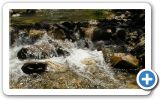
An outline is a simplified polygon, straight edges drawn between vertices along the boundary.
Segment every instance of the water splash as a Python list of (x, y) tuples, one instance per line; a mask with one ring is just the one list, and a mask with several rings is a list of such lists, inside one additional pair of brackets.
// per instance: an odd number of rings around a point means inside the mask
[[(80, 44), (84, 44), (84, 42), (85, 41), (81, 40), (77, 42), (72, 42), (68, 40), (63, 41), (61, 40), (57, 40), (53, 39), (46, 34), (48, 33), (45, 33), (42, 37), (32, 45), (30, 45), (18, 44), (10, 49), (10, 68), (11, 80), (17, 80), (21, 77), (24, 76), (28, 76), (22, 72), (21, 69), (24, 63), (29, 62), (46, 62), (48, 61), (53, 62), (57, 64), (66, 65), (67, 68), (68, 66), (70, 70), (74, 72), (78, 75), (88, 80), (93, 84), (102, 88), (123, 88), (127, 85), (125, 84), (120, 84), (121, 82), (114, 76), (116, 76), (109, 66), (109, 64), (106, 64), (104, 60), (102, 51), (99, 51), (91, 49), (93, 46), (93, 42), (91, 47), (90, 45), (90, 48), (84, 48), (84, 46), (81, 47), (78, 42), (80, 42)], [(55, 51), (52, 51), (56, 54), (55, 56), (51, 56), (51, 58), (43, 59), (37, 60), (39, 59), (31, 59), (20, 61), (17, 57), (17, 52), (23, 47), (34, 48), (34, 46), (33, 45), (45, 45), (43, 44), (47, 45)], [(57, 47), (60, 47), (65, 50), (69, 52), (70, 55), (68, 56), (59, 56), (56, 50)], [(42, 55), (39, 53), (37, 53), (41, 51), (39, 51), (34, 52), (39, 55), (38, 56)], [(51, 69), (47, 70), (50, 71), (54, 71)]]

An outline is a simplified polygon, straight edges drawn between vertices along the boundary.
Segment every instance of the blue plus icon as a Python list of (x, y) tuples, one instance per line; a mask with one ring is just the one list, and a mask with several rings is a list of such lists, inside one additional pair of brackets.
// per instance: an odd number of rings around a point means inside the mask
[(138, 73), (137, 78), (137, 82), (138, 84), (142, 89), (149, 90), (155, 87), (157, 83), (157, 77), (156, 73), (150, 70), (144, 70), (146, 69), (142, 70)]
[(150, 79), (149, 74), (144, 74), (147, 76), (143, 78), (142, 77), (142, 81), (145, 81), (145, 83), (148, 87), (150, 81), (153, 81), (153, 78), (151, 78)]

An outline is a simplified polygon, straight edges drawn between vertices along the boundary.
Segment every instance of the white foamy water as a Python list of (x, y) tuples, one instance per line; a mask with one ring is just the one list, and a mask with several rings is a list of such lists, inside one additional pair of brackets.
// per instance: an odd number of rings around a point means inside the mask
[[(24, 63), (31, 62), (45, 62), (49, 61), (60, 65), (65, 65), (65, 67), (68, 67), (79, 75), (89, 80), (90, 80), (91, 83), (97, 85), (97, 86), (101, 86), (105, 88), (111, 88), (115, 87), (124, 88), (125, 86), (125, 84), (120, 84), (120, 81), (115, 78), (115, 74), (108, 65), (110, 64), (106, 64), (104, 60), (102, 51), (92, 50), (88, 48), (80, 48), (77, 44), (76, 42), (71, 42), (67, 40), (63, 41), (61, 40), (57, 40), (51, 39), (46, 33), (41, 39), (36, 42), (32, 45), (22, 45), (18, 44), (19, 45), (10, 48), (10, 74), (12, 79), (10, 80), (16, 80), (16, 81), (22, 76), (28, 76), (28, 75), (23, 73), (21, 69)], [(35, 59), (19, 60), (17, 57), (17, 52), (23, 47), (34, 48), (34, 46), (33, 45), (43, 45), (45, 44), (49, 46), (49, 48), (50, 48), (54, 49), (53, 53), (58, 53), (56, 52), (55, 48), (56, 48), (55, 44), (61, 47), (68, 52), (69, 52), (69, 55), (67, 56), (60, 56), (57, 54), (57, 56), (54, 56), (50, 58), (44, 59)], [(47, 68), (48, 70), (46, 71), (56, 71), (56, 69), (53, 70), (52, 68)], [(34, 55), (36, 55), (36, 52), (34, 52)]]
[[(84, 59), (90, 59), (95, 61), (98, 68), (99, 67), (106, 67), (106, 66), (103, 56), (102, 51), (98, 51), (96, 50), (92, 51), (88, 49), (81, 49), (75, 48), (71, 48), (69, 51), (70, 55), (66, 57), (61, 56), (59, 57), (55, 57), (48, 59), (38, 60), (39, 63), (40, 62), (45, 62), (45, 60), (47, 60), (55, 62), (62, 64), (69, 64), (67, 65), (71, 68), (77, 69), (77, 70), (82, 72), (85, 71), (86, 65), (83, 63), (82, 62), (86, 60)], [(27, 46), (23, 46), (15, 47), (10, 49), (10, 69), (11, 73), (16, 73), (20, 74), (17, 76), (23, 75), (23, 71), (22, 73), (21, 68), (25, 62), (33, 61), (38, 61), (36, 60), (32, 59), (28, 60), (24, 60), (22, 61), (17, 58), (17, 52), (23, 47), (29, 47), (28, 44)]]
[(98, 51), (96, 50), (92, 51), (88, 49), (81, 49), (73, 48), (72, 50), (71, 48), (70, 57), (69, 55), (66, 59), (69, 64), (69, 66), (72, 66), (70, 67), (74, 66), (78, 69), (76, 70), (84, 71), (86, 66), (84, 63), (81, 62), (84, 61), (86, 59), (90, 59), (95, 61), (97, 66), (99, 67), (103, 67), (105, 66), (105, 62), (103, 56), (102, 51)]

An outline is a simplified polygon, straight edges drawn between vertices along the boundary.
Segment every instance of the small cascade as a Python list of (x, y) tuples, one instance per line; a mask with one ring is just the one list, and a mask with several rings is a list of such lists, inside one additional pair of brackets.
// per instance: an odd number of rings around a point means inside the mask
[[(93, 50), (93, 45), (92, 41), (87, 40), (89, 41), (80, 40), (76, 42), (72, 42), (68, 40), (62, 41), (53, 39), (46, 34), (48, 33), (45, 33), (41, 38), (32, 45), (21, 45), (17, 44), (17, 46), (10, 48), (10, 56), (11, 54), (10, 61), (10, 70), (11, 76), (14, 76), (14, 79), (17, 79), (22, 76), (25, 75), (21, 70), (21, 66), (22, 67), (24, 63), (29, 62), (47, 62), (45, 61), (55, 62), (59, 64), (65, 65), (69, 66), (70, 69), (82, 77), (86, 78), (86, 79), (90, 80), (91, 83), (95, 85), (99, 85), (105, 88), (107, 88), (102, 81), (107, 82), (107, 80), (111, 80), (114, 84), (118, 84), (116, 79), (114, 78), (114, 74), (107, 64), (106, 64), (104, 60), (102, 51)], [(34, 51), (34, 53), (30, 53), (36, 56), (38, 58), (42, 58), (42, 52), (40, 51), (46, 51), (47, 53), (51, 53), (50, 58), (44, 59), (36, 59), (22, 60), (22, 61), (17, 58), (17, 53), (23, 46), (23, 48), (25, 47), (31, 49), (29, 53)], [(69, 54), (67, 57), (58, 55), (57, 48), (58, 48), (60, 47), (63, 49), (61, 50), (66, 50)], [(49, 48), (53, 50), (52, 52), (47, 52), (47, 48), (48, 50)], [(103, 79), (99, 79), (101, 78), (106, 78), (108, 79), (104, 81)], [(87, 44), (88, 46), (86, 47), (83, 45)], [(51, 55), (53, 51), (55, 55)], [(52, 71), (51, 69), (47, 71)], [(100, 76), (95, 76), (98, 74)], [(48, 49), (47, 47), (48, 45)]]
[[(137, 11), (129, 12), (131, 11), (126, 11), (126, 13), (120, 11), (123, 15), (128, 15), (128, 17), (117, 19), (115, 17), (107, 19), (107, 18), (91, 20), (93, 18), (88, 18), (82, 19), (78, 17), (72, 17), (79, 14), (77, 12), (74, 15), (74, 10), (69, 10), (65, 11), (61, 10), (38, 10), (39, 14), (43, 14), (46, 16), (41, 16), (43, 19), (47, 16), (51, 16), (51, 21), (45, 21), (41, 21), (34, 24), (19, 24), (12, 22), (10, 26), (11, 30), (10, 31), (11, 38), (10, 39), (10, 71), (10, 88), (29, 88), (33, 89), (38, 88), (54, 89), (55, 88), (62, 89), (66, 88), (73, 89), (80, 89), (84, 88), (91, 89), (115, 89), (138, 88), (136, 82), (136, 73), (144, 67), (145, 55), (144, 53), (145, 49), (145, 44), (144, 40), (145, 34), (143, 22), (143, 17), (144, 19), (143, 10), (138, 19)], [(25, 17), (25, 12), (24, 15), (22, 13), (21, 17)], [(91, 14), (93, 13), (85, 13), (83, 17), (87, 14)], [(131, 13), (136, 16), (131, 17)], [(117, 16), (120, 16), (118, 10)], [(96, 12), (92, 14), (98, 14), (96, 10)], [(82, 10), (76, 10), (79, 12)], [(77, 18), (80, 20), (75, 20)], [(130, 27), (135, 26), (137, 27)]]

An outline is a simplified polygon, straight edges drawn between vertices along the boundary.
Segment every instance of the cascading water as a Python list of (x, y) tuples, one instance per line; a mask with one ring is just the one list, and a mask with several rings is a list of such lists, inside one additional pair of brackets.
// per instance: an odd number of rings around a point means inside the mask
[(59, 10), (53, 9), (31, 9), (23, 10), (11, 9), (10, 12), (10, 66), (10, 88), (41, 89), (65, 89), (67, 88), (72, 89), (76, 88), (81, 89), (83, 88), (88, 89), (101, 89), (134, 88), (132, 89), (138, 88), (136, 82), (136, 75), (140, 70), (144, 68), (145, 64), (145, 44), (144, 40), (145, 36), (145, 20), (144, 22), (145, 14), (144, 10), (106, 10), (94, 9), (90, 10), (86, 9), (81, 10), (77, 9), (63, 9)]
[[(10, 87), (13, 88), (41, 88), (45, 86), (41, 86), (42, 83), (46, 85), (47, 83), (47, 89), (49, 84), (52, 85), (50, 82), (46, 83), (45, 77), (46, 78), (45, 74), (43, 75), (37, 75), (36, 77), (31, 75), (24, 74), (21, 69), (24, 63), (31, 62), (49, 62), (57, 64), (59, 66), (58, 71), (56, 68), (52, 68), (49, 66), (47, 67), (49, 75), (47, 75), (47, 78), (50, 77), (47, 81), (51, 80), (49, 81), (54, 82), (59, 80), (62, 76), (57, 78), (56, 80), (52, 80), (51, 79), (56, 76), (52, 75), (53, 74), (57, 75), (57, 73), (63, 74), (68, 73), (74, 73), (73, 76), (63, 76), (64, 77), (71, 77), (66, 79), (64, 84), (71, 84), (71, 85), (67, 85), (64, 87), (60, 85), (59, 88), (111, 88), (127, 88), (127, 81), (123, 82), (128, 78), (124, 77), (126, 73), (121, 73), (113, 71), (109, 66), (109, 64), (106, 64), (104, 60), (102, 51), (93, 50), (93, 43), (89, 42), (92, 45), (89, 47), (84, 47), (83, 45), (85, 44), (83, 40), (79, 40), (78, 42), (72, 42), (68, 40), (65, 40), (65, 41), (53, 39), (46, 34), (48, 33), (45, 33), (42, 37), (31, 45), (22, 43), (22, 37), (18, 37), (17, 41), (21, 41), (21, 43), (19, 42), (13, 47), (10, 48)], [(30, 48), (35, 49), (34, 55), (38, 56), (38, 58), (42, 58), (41, 55), (41, 49), (45, 49), (44, 51), (49, 48), (53, 49), (53, 50), (50, 55), (50, 58), (40, 59), (35, 59), (19, 60), (17, 57), (17, 53), (22, 47), (26, 47)], [(58, 55), (58, 53), (56, 50), (57, 46), (61, 47), (62, 49), (67, 51), (70, 54), (68, 56), (64, 56)], [(76, 82), (78, 82), (84, 80), (84, 87), (82, 83), (81, 82), (82, 86), (81, 87), (77, 87), (80, 85), (72, 86), (72, 80), (74, 83), (76, 78)], [(64, 70), (67, 72), (59, 72), (60, 69), (61, 71), (61, 66), (65, 67), (69, 70)], [(42, 45), (43, 47), (37, 50), (36, 50), (34, 45), (38, 45), (40, 46)], [(48, 47), (44, 48), (43, 44), (48, 45)], [(66, 83), (70, 81), (70, 79), (71, 83)], [(17, 87), (15, 87), (15, 84), (17, 84)], [(41, 83), (36, 83), (38, 82), (43, 82)], [(61, 83), (57, 83), (55, 84), (59, 84)], [(81, 83), (77, 83), (76, 84), (80, 84)], [(54, 88), (56, 87), (52, 87), (50, 88)], [(54, 53), (55, 55), (52, 54)]]

